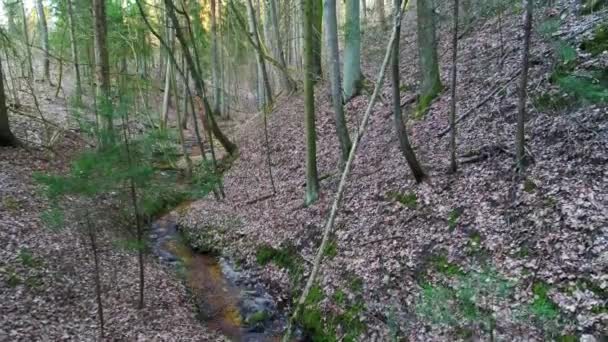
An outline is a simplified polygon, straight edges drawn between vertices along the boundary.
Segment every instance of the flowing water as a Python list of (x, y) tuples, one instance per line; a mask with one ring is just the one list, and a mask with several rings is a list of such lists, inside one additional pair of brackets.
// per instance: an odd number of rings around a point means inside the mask
[(262, 286), (249, 277), (246, 272), (239, 271), (230, 260), (196, 252), (183, 242), (177, 226), (177, 214), (172, 212), (155, 221), (152, 226), (151, 238), (153, 251), (162, 261), (172, 265), (183, 277), (196, 302), (201, 319), (209, 329), (215, 330), (234, 341), (245, 341), (249, 342), (266, 341), (278, 341), (286, 323), (285, 317), (278, 312), (275, 302)]

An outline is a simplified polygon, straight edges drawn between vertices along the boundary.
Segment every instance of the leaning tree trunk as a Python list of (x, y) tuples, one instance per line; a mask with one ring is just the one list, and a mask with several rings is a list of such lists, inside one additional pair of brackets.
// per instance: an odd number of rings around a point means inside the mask
[(525, 128), (524, 124), (526, 115), (527, 87), (529, 64), (529, 55), (531, 35), (532, 25), (532, 17), (533, 5), (532, 0), (523, 0), (524, 16), (524, 37), (522, 53), (521, 68), (522, 68), (519, 89), (519, 96), (517, 122), (516, 145), (516, 163), (518, 171), (522, 174), (525, 170), (526, 163), (525, 156)]
[(81, 100), (82, 90), (81, 78), (80, 71), (77, 44), (75, 30), (74, 16), (73, 11), (72, 0), (67, 0), (68, 19), (69, 23), (70, 35), (72, 55), (74, 66), (75, 75), (76, 81), (76, 98), (79, 102)]
[(344, 81), (343, 85), (344, 97), (347, 101), (359, 93), (361, 86), (361, 80), (362, 76), (360, 59), (361, 47), (360, 15), (359, 0), (346, 0), (346, 13), (345, 36), (344, 63)]
[(44, 55), (43, 60), (43, 65), (44, 79), (51, 83), (50, 72), (50, 50), (48, 32), (48, 28), (44, 11), (42, 0), (36, 0), (36, 6), (37, 10), (39, 27), (40, 31), (40, 36)]
[(304, 101), (307, 151), (306, 156), (306, 193), (305, 204), (310, 205), (318, 199), (319, 185), (316, 158), (316, 136), (314, 104), (314, 91), (313, 87), (316, 76), (315, 72), (313, 44), (313, 19), (314, 3), (318, 0), (303, 0), (303, 37), (304, 65), (305, 69), (304, 80)]
[(432, 1), (426, 0), (417, 0), (417, 28), (419, 56), (419, 66), (422, 79), (421, 81), (420, 96), (417, 111), (417, 116), (421, 116), (425, 113), (433, 99), (438, 95), (442, 88), (439, 71), (437, 48), (437, 41), (435, 29), (435, 15)]
[(4, 79), (3, 74), (2, 63), (0, 59), (0, 146), (18, 146), (18, 141), (12, 133), (10, 129), (8, 117), (8, 112), (6, 104), (6, 98), (4, 88)]
[[(400, 145), (400, 149), (408, 164), (417, 183), (420, 183), (425, 178), (425, 174), (410, 143), (401, 109), (400, 80), (399, 58), (400, 46), (400, 26), (395, 26), (394, 30), (395, 34), (395, 42), (394, 40), (391, 56), (391, 74), (393, 97), (393, 114), (395, 129)], [(401, 0), (394, 0), (395, 13), (396, 17), (400, 15), (399, 9), (400, 11)]]
[[(326, 39), (328, 50), (328, 56), (330, 73), (332, 101), (336, 123), (336, 128), (341, 150), (341, 164), (343, 165), (346, 161), (352, 144), (349, 135), (346, 123), (342, 101), (342, 96), (340, 86), (340, 71), (339, 50), (337, 34), (336, 0), (325, 0), (324, 6), (325, 30)], [(350, 0), (350, 2), (358, 3), (359, 0)]]
[(110, 105), (111, 101), (110, 96), (110, 76), (109, 59), (107, 47), (107, 29), (105, 9), (105, 0), (93, 0), (93, 8), (95, 31), (94, 29), (95, 52), (96, 84), (97, 99), (101, 101), (102, 115), (105, 119), (106, 130), (111, 138), (113, 128), (113, 120)]
[[(179, 21), (175, 13), (173, 1), (171, 0), (164, 0), (165, 6), (174, 28), (176, 36), (182, 47), (182, 52), (186, 60), (190, 74), (194, 82), (196, 91), (196, 96), (199, 97), (203, 105), (204, 111), (209, 120), (210, 127), (209, 128), (214, 136), (217, 138), (228, 154), (233, 155), (236, 153), (237, 147), (220, 129), (215, 120), (206, 96), (205, 85), (195, 61), (189, 51), (187, 42), (182, 31)], [(194, 47), (195, 51), (196, 53), (196, 47)]]

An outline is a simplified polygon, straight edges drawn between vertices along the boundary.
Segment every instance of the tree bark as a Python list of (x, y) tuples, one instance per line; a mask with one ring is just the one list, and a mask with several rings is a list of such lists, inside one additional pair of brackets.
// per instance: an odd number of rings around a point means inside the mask
[(360, 90), (362, 78), (360, 58), (361, 48), (360, 12), (359, 5), (359, 0), (346, 0), (346, 13), (345, 36), (344, 61), (344, 76), (343, 85), (344, 97), (347, 101), (358, 94)]
[[(336, 0), (325, 0), (324, 6), (325, 31), (329, 63), (331, 86), (332, 102), (334, 110), (334, 115), (336, 122), (336, 128), (341, 150), (341, 163), (343, 166), (347, 159), (352, 144), (350, 138), (344, 114), (340, 84), (340, 71), (339, 50), (337, 34), (337, 25)], [(358, 0), (349, 0), (349, 2), (353, 2), (358, 4)]]
[(221, 95), (220, 72), (220, 65), (218, 51), (217, 14), (216, 4), (216, 0), (210, 0), (211, 22), (211, 60), (212, 68), (213, 90), (213, 114), (218, 116), (221, 112), (221, 104), (220, 99)]
[(111, 101), (110, 96), (110, 76), (109, 59), (107, 47), (107, 29), (105, 9), (105, 0), (93, 0), (93, 8), (95, 31), (94, 29), (95, 52), (96, 84), (97, 98), (102, 101), (102, 115), (105, 119), (106, 129), (111, 136), (113, 129), (113, 120), (110, 105)]
[(433, 99), (437, 96), (442, 89), (440, 78), (438, 62), (435, 15), (432, 1), (428, 0), (417, 0), (417, 27), (419, 58), (419, 67), (421, 75), (420, 97), (417, 109), (417, 116), (421, 116), (425, 113)]
[[(399, 53), (400, 51), (400, 26), (395, 26), (395, 40), (391, 55), (391, 76), (393, 96), (393, 114), (395, 129), (400, 145), (401, 151), (408, 164), (417, 183), (422, 182), (426, 176), (422, 168), (410, 143), (404, 120), (402, 115), (401, 106), (400, 83)], [(400, 10), (401, 0), (394, 0), (394, 5), (396, 12)], [(399, 11), (395, 14), (395, 15), (399, 15)]]
[(322, 37), (323, 5), (323, 0), (312, 0), (312, 46), (311, 44), (312, 52), (312, 57), (311, 61), (312, 65), (312, 69), (311, 71), (314, 76), (313, 82), (315, 82), (322, 77), (322, 49), (323, 41)]
[(4, 81), (2, 63), (0, 58), (0, 146), (18, 146), (18, 141), (13, 134), (10, 129), (8, 117), (8, 111), (6, 105), (6, 99), (4, 87)]
[(43, 67), (44, 79), (49, 82), (51, 82), (50, 73), (50, 50), (48, 32), (48, 28), (42, 0), (36, 0), (36, 5), (38, 17), (38, 21), (40, 32), (41, 38), (40, 36), (44, 55), (43, 60)]
[(456, 149), (456, 117), (457, 71), (458, 41), (458, 32), (459, 10), (459, 0), (454, 0), (453, 19), (453, 25), (452, 48), (453, 52), (452, 57), (451, 84), (451, 92), (450, 115), (449, 121), (451, 129), (450, 142), (450, 164), (449, 171), (454, 174), (457, 170)]
[(525, 150), (525, 124), (526, 112), (527, 90), (529, 63), (529, 55), (531, 35), (532, 25), (532, 19), (533, 5), (532, 0), (523, 0), (524, 16), (523, 20), (524, 22), (523, 28), (524, 32), (524, 36), (521, 60), (521, 72), (519, 88), (518, 90), (519, 94), (517, 122), (516, 145), (516, 163), (518, 171), (522, 174), (525, 170), (526, 165)]
[(82, 92), (82, 87), (80, 71), (78, 52), (75, 30), (74, 15), (73, 11), (72, 0), (66, 0), (67, 2), (68, 19), (69, 23), (70, 35), (71, 46), (72, 56), (76, 81), (76, 98), (80, 103)]
[(314, 80), (317, 76), (314, 63), (313, 30), (313, 23), (314, 3), (318, 0), (303, 0), (303, 40), (304, 62), (305, 71), (304, 78), (304, 97), (306, 132), (306, 142), (307, 146), (306, 159), (306, 191), (305, 204), (309, 205), (315, 202), (318, 198), (319, 185), (316, 158), (316, 136), (315, 119), (314, 96)]
[[(163, 97), (162, 110), (160, 120), (160, 126), (162, 130), (165, 130), (167, 127), (169, 112), (169, 106), (171, 94), (172, 63), (168, 60), (167, 61), (166, 65), (165, 80), (164, 90)], [(171, 33), (170, 34), (171, 28), (167, 27), (167, 42), (173, 49), (173, 41)], [(179, 102), (175, 99), (176, 104)], [(169, 58), (167, 55), (167, 60)]]

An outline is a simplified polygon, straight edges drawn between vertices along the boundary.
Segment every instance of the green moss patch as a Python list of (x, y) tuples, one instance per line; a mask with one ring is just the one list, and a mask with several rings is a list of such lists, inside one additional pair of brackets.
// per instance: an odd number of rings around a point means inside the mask
[(333, 297), (334, 301), (340, 308), (337, 313), (333, 311), (327, 312), (321, 312), (321, 302), (327, 299), (325, 294), (319, 285), (314, 285), (311, 289), (304, 305), (302, 313), (298, 322), (308, 336), (313, 341), (321, 341), (325, 342), (342, 341), (357, 341), (359, 337), (365, 330), (365, 324), (359, 319), (364, 309), (363, 301), (359, 298), (350, 303), (347, 303), (346, 295), (340, 290), (336, 291)]
[(256, 259), (258, 263), (263, 266), (272, 263), (282, 268), (287, 270), (293, 281), (300, 277), (302, 270), (303, 259), (297, 252), (293, 246), (289, 245), (282, 247), (278, 249), (268, 245), (261, 245), (256, 252)]

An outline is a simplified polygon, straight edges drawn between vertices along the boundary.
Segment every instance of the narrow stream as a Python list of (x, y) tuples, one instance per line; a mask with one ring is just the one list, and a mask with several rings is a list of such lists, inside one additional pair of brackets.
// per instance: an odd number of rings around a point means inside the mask
[(195, 299), (201, 320), (212, 330), (216, 330), (232, 340), (249, 342), (266, 341), (279, 341), (286, 324), (286, 318), (278, 312), (275, 302), (262, 286), (249, 277), (246, 272), (239, 271), (230, 260), (223, 258), (195, 252), (184, 242), (177, 228), (177, 214), (173, 212), (162, 217), (153, 223), (150, 235), (153, 253), (163, 261), (173, 266), (177, 272), (181, 273), (186, 284)]

